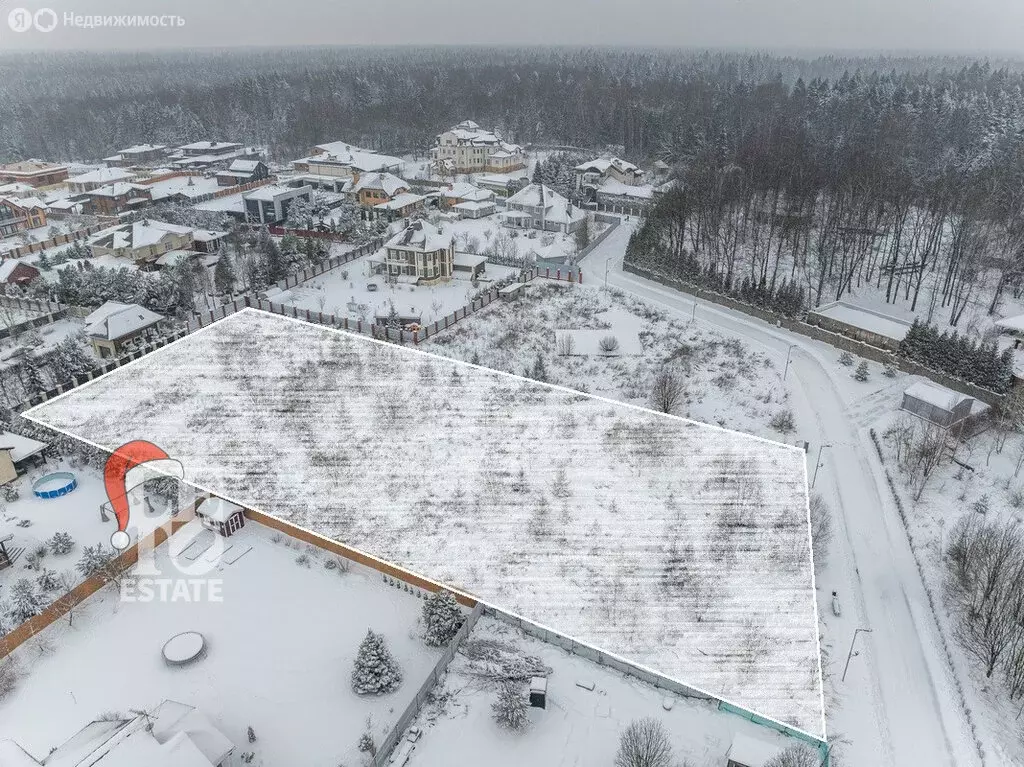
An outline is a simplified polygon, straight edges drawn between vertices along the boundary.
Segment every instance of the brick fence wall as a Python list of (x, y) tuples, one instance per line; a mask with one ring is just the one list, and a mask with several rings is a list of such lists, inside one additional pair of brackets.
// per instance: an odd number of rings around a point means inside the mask
[(848, 337), (802, 320), (789, 318), (771, 311), (745, 303), (730, 296), (712, 291), (629, 264), (624, 262), (623, 270), (643, 278), (657, 282), (677, 290), (762, 320), (767, 323), (823, 342), (843, 351), (884, 364), (890, 364), (907, 373), (927, 378), (945, 387), (965, 394), (992, 406), (997, 406), (1003, 399), (1003, 395), (927, 367), (916, 362), (897, 356), (892, 352)]

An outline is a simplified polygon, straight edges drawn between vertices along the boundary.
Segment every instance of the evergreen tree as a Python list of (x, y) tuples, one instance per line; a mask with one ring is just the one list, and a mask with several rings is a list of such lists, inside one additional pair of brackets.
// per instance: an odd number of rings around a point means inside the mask
[(401, 670), (387, 647), (383, 636), (368, 629), (367, 635), (360, 645), (354, 665), (351, 680), (353, 690), (358, 694), (385, 694), (395, 690), (400, 686), (402, 679)]
[(529, 724), (528, 707), (523, 691), (511, 682), (507, 682), (500, 687), (497, 698), (492, 705), (492, 712), (497, 723), (511, 730), (520, 731), (526, 728)]
[(269, 284), (273, 284), (285, 278), (287, 274), (286, 262), (281, 247), (272, 239), (268, 239), (263, 246), (262, 250), (266, 276)]
[(21, 578), (11, 587), (10, 600), (8, 611), (8, 618), (12, 624), (18, 625), (42, 613), (46, 606), (46, 599), (38, 593), (34, 584), (28, 578)]
[(23, 386), (30, 396), (35, 396), (46, 390), (46, 384), (36, 359), (33, 353), (28, 352), (24, 354), (23, 360), (19, 368), (19, 373)]
[(234, 284), (237, 279), (233, 262), (228, 252), (223, 250), (215, 266), (213, 277), (215, 289), (220, 293), (225, 294), (229, 294), (233, 292)]
[(447, 646), (455, 636), (464, 621), (464, 617), (453, 594), (443, 589), (436, 592), (425, 601), (422, 608), (422, 616), (425, 627), (424, 641), (431, 646)]

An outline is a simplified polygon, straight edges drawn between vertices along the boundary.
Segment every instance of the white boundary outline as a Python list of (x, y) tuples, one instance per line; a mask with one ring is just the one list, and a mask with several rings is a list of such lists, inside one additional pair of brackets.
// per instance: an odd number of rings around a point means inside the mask
[[(394, 349), (398, 349), (442, 362), (477, 370), (492, 376), (503, 377), (551, 389), (577, 397), (583, 397), (658, 417), (666, 417), (694, 426), (717, 431), (801, 453), (802, 459), (811, 580), (811, 597), (814, 619), (813, 629), (817, 654), (818, 682), (822, 731), (820, 736), (752, 710), (742, 705), (636, 662), (578, 640), (574, 637), (457, 589), (449, 589), (491, 606), (495, 609), (528, 622), (652, 674), (675, 681), (710, 697), (754, 714), (779, 725), (802, 733), (813, 739), (828, 742), (824, 698), (824, 681), (821, 661), (820, 632), (811, 531), (810, 502), (806, 454), (802, 448), (773, 440), (667, 413), (661, 413), (641, 406), (575, 390), (564, 386), (542, 382), (512, 373), (493, 369), (384, 340), (253, 307), (245, 307), (237, 312), (215, 321), (83, 384), (24, 411), (21, 416), (46, 428), (82, 442), (109, 454), (116, 448), (106, 447), (78, 435), (53, 427), (36, 413), (48, 405), (73, 395), (119, 371), (144, 361), (151, 356), (244, 314), (252, 313), (311, 327), (323, 332), (330, 332)], [(396, 568), (433, 583), (439, 583), (435, 579), (363, 551), (345, 542), (349, 548), (380, 563)], [(272, 517), (276, 515), (186, 479), (186, 484), (246, 508), (251, 508)], [(326, 536), (289, 521), (291, 525), (329, 541)]]

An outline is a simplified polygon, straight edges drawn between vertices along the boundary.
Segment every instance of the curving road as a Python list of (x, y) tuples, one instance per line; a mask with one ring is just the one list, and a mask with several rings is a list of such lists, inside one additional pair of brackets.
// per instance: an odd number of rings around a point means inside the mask
[[(695, 309), (697, 320), (768, 352), (782, 365), (792, 349), (789, 373), (792, 406), (802, 434), (811, 444), (809, 459), (813, 462), (822, 443), (831, 444), (823, 453), (815, 490), (823, 494), (833, 509), (835, 533), (829, 560), (817, 582), (823, 641), (831, 661), (826, 670), (837, 700), (828, 713), (830, 735), (845, 742), (844, 763), (855, 765), (918, 765), (964, 767), (981, 763), (969, 737), (969, 726), (956, 697), (950, 669), (939, 644), (938, 631), (906, 536), (865, 429), (856, 424), (826, 361), (834, 360), (836, 353), (831, 347), (621, 271), (621, 266), (632, 225), (624, 222), (582, 262), (586, 283), (622, 289), (688, 319)], [(845, 683), (841, 678), (855, 628), (871, 628), (871, 633), (860, 633)], [(843, 616), (832, 616), (830, 594), (835, 589), (843, 598)]]

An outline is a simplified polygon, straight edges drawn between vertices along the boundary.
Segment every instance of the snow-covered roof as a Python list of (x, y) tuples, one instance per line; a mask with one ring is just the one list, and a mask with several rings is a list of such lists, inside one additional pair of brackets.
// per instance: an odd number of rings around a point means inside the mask
[(163, 316), (136, 304), (127, 304), (109, 301), (84, 318), (87, 335), (105, 340), (116, 340), (130, 334), (154, 325), (164, 319)]
[(119, 250), (125, 248), (138, 249), (154, 245), (160, 242), (169, 235), (186, 235), (192, 232), (191, 228), (159, 221), (147, 220), (141, 220), (102, 231), (88, 240), (87, 244)]
[(496, 206), (493, 200), (488, 200), (486, 201), (467, 201), (458, 203), (453, 207), (457, 210), (470, 211), (475, 211), (488, 209), (492, 209)]
[(243, 507), (216, 496), (211, 496), (200, 503), (196, 510), (197, 514), (208, 518), (217, 522), (227, 522), (232, 515), (240, 511), (243, 511)]
[(7, 767), (39, 767), (40, 763), (31, 756), (18, 744), (12, 740), (4, 739), (0, 741), (0, 765)]
[(26, 160), (0, 165), (0, 172), (19, 175), (29, 175), (45, 173), (66, 169), (68, 166), (61, 164), (48, 162), (36, 159)]
[(584, 218), (586, 214), (582, 209), (572, 205), (567, 198), (543, 184), (530, 184), (507, 199), (507, 204), (510, 209), (525, 208), (543, 208), (545, 220), (554, 223), (570, 223)]
[(366, 189), (382, 191), (390, 197), (393, 196), (403, 189), (408, 189), (408, 183), (402, 179), (390, 173), (384, 173), (371, 172), (362, 174), (352, 190), (355, 194)]
[(115, 182), (115, 183), (99, 187), (88, 192), (89, 196), (108, 197), (119, 197), (130, 193), (134, 191), (141, 193), (149, 194), (152, 190), (147, 186), (125, 182)]
[(0, 282), (5, 281), (9, 278), (18, 267), (23, 265), (38, 272), (38, 269), (32, 264), (12, 258), (13, 259), (6, 259), (0, 262)]
[(640, 199), (647, 200), (653, 198), (654, 190), (652, 186), (646, 184), (632, 185), (626, 184), (614, 178), (608, 178), (601, 183), (597, 188), (598, 194), (633, 197)]
[(459, 252), (454, 254), (453, 263), (457, 266), (464, 266), (474, 268), (488, 261), (488, 257), (484, 255), (473, 254), (469, 253)]
[(378, 171), (385, 169), (401, 168), (405, 163), (402, 158), (382, 154), (374, 150), (361, 148), (343, 141), (338, 141), (317, 145), (320, 153), (303, 159), (296, 162), (324, 162), (346, 166), (361, 172)]
[(477, 183), (484, 184), (489, 184), (499, 186), (505, 186), (518, 180), (517, 178), (507, 174), (478, 174), (474, 177)]
[(3, 196), (0, 200), (15, 208), (26, 211), (30, 211), (34, 209), (46, 209), (47, 205), (44, 201), (36, 197), (28, 197), (20, 198)]
[(494, 197), (494, 191), (487, 189), (483, 189), (473, 184), (465, 182), (455, 182), (446, 187), (442, 187), (439, 191), (444, 197), (466, 201), (479, 201), (492, 200)]
[(232, 162), (228, 169), (230, 172), (245, 173), (251, 173), (255, 171), (260, 163), (260, 160), (247, 160), (237, 159)]
[(482, 129), (474, 122), (466, 120), (452, 127), (445, 133), (451, 133), (459, 144), (484, 147), (492, 147), (497, 151), (506, 152), (508, 157), (522, 152), (521, 146), (504, 141), (496, 131), (490, 131)]
[(217, 149), (223, 151), (230, 149), (242, 148), (242, 144), (229, 142), (224, 142), (198, 141), (178, 147), (178, 151), (208, 151), (212, 149)]
[(165, 253), (156, 259), (155, 263), (160, 266), (174, 266), (180, 261), (194, 255), (194, 251), (182, 250), (173, 250)]
[(424, 201), (426, 197), (422, 195), (407, 192), (396, 195), (392, 200), (375, 205), (374, 208), (388, 210), (400, 210), (408, 206)]
[(902, 341), (910, 328), (910, 324), (904, 320), (840, 301), (836, 301), (816, 308), (810, 313), (820, 316), (829, 318), (866, 331), (898, 341)]
[(193, 233), (193, 239), (197, 242), (208, 242), (220, 239), (227, 236), (228, 232), (216, 230), (195, 230)]
[(413, 222), (402, 231), (387, 241), (385, 248), (398, 248), (423, 252), (433, 252), (452, 247), (454, 236), (450, 228), (445, 225), (432, 225), (421, 220)]
[(906, 388), (903, 394), (945, 410), (951, 410), (964, 401), (973, 399), (972, 397), (930, 382), (919, 381)]
[(576, 166), (575, 170), (581, 172), (593, 172), (604, 173), (613, 168), (621, 173), (631, 173), (637, 175), (642, 175), (643, 171), (634, 164), (617, 157), (611, 156), (604, 156)]
[(288, 187), (276, 184), (261, 187), (243, 195), (244, 199), (272, 202), (283, 196), (299, 196), (312, 191), (312, 187), (307, 186), (301, 187)]
[(117, 181), (121, 181), (134, 178), (136, 174), (121, 168), (102, 168), (97, 170), (70, 178), (68, 184), (97, 184), (103, 186)]
[[(3, 431), (0, 435), (0, 448), (9, 450), (13, 461), (17, 463), (42, 451), (48, 446), (46, 443), (21, 435), (6, 431)], [(1, 759), (0, 764), (4, 764)]]
[(755, 738), (738, 732), (734, 737), (727, 755), (730, 760), (746, 767), (761, 767), (785, 749), (781, 744)]
[(122, 157), (125, 155), (135, 154), (139, 154), (167, 149), (167, 145), (143, 144), (138, 144), (124, 149), (118, 150), (118, 154)]
[(16, 196), (22, 194), (32, 194), (36, 192), (35, 188), (28, 184), (21, 182), (13, 182), (8, 184), (0, 185), (0, 195), (12, 195)]

